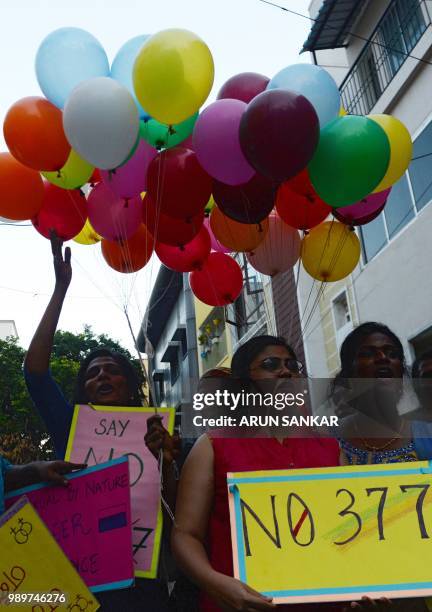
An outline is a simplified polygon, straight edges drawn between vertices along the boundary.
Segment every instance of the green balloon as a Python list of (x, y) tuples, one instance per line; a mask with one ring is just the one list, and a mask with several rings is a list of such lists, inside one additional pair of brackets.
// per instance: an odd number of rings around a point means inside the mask
[(353, 204), (364, 198), (371, 193), (380, 182), (386, 173), (390, 159), (390, 144), (386, 133), (377, 123), (366, 117), (349, 115), (337, 118), (322, 129), (318, 147), (308, 167), (310, 179), (318, 195), (328, 204), (333, 207), (341, 207)]
[(159, 122), (154, 119), (150, 119), (145, 121), (140, 121), (140, 137), (158, 150), (171, 148), (179, 144), (188, 138), (191, 134), (199, 114), (195, 114), (179, 124), (168, 126)]

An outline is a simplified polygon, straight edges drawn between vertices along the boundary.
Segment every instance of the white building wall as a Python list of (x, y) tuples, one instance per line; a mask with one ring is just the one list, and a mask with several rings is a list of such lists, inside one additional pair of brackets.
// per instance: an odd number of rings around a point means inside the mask
[[(432, 203), (430, 203), (408, 224), (366, 265), (360, 264), (348, 280), (335, 284), (335, 292), (346, 284), (352, 283), (354, 307), (356, 311), (356, 322), (378, 321), (387, 325), (397, 333), (403, 342), (409, 362), (413, 357), (409, 340), (425, 329), (432, 325), (432, 276), (430, 263), (432, 259)], [(404, 122), (414, 139), (432, 119), (432, 66), (413, 59), (408, 58), (381, 97), (372, 112), (393, 114)], [(304, 334), (308, 368), (313, 376), (326, 377), (334, 374), (334, 365), (329, 350), (329, 321), (326, 314), (331, 306), (327, 288)], [(351, 66), (364, 46), (364, 41), (351, 38), (347, 49), (324, 51), (316, 53), (319, 65), (341, 65), (345, 60)], [(380, 0), (368, 3), (366, 11), (356, 25), (355, 32), (366, 38), (370, 35), (389, 3)], [(432, 60), (432, 27), (430, 26), (411, 53), (416, 57)], [(300, 311), (302, 315), (310, 292), (311, 282), (303, 272), (298, 290)], [(327, 68), (340, 84), (348, 70)], [(317, 280), (307, 309), (310, 310), (321, 283)], [(311, 2), (311, 16), (320, 7), (322, 0)], [(428, 6), (432, 16), (432, 2), (427, 2)], [(431, 155), (431, 177), (432, 181), (432, 159)]]
[(5, 340), (9, 337), (18, 337), (17, 328), (16, 330), (15, 322), (12, 320), (0, 320), (0, 340)]

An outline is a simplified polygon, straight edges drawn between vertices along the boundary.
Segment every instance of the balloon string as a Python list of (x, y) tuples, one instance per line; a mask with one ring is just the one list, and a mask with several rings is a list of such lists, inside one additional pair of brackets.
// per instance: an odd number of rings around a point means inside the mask
[[(347, 230), (341, 237), (337, 246), (336, 247), (329, 264), (329, 277), (334, 269), (338, 260), (341, 255), (349, 236), (349, 232)], [(302, 335), (306, 335), (305, 334), (312, 320), (319, 302), (322, 298), (324, 294), (325, 289), (327, 285), (327, 281), (323, 280), (320, 287), (314, 304), (311, 309), (311, 311), (302, 331)]]

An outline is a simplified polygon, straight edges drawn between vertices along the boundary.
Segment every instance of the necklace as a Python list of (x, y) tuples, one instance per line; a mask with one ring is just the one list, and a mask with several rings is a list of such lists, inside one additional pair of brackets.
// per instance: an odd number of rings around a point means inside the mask
[[(384, 445), (380, 446), (375, 446), (371, 444), (368, 443), (363, 437), (359, 436), (360, 440), (367, 450), (372, 451), (382, 451), (389, 447), (389, 446), (399, 438), (401, 438), (401, 434), (403, 426), (404, 423), (402, 422), (399, 429), (398, 434), (394, 437), (388, 440)], [(355, 427), (358, 433), (360, 433), (358, 429), (357, 423), (355, 423)]]

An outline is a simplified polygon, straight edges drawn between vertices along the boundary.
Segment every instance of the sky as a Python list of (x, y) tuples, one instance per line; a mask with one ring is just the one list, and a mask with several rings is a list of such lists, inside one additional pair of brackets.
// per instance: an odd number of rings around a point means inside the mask
[[(2, 0), (2, 18), (0, 24), (0, 116), (3, 121), (9, 107), (22, 97), (41, 94), (34, 72), (34, 59), (40, 43), (52, 30), (67, 26), (81, 27), (96, 36), (104, 47), (111, 62), (119, 48), (129, 39), (140, 34), (152, 34), (171, 27), (188, 29), (200, 36), (209, 46), (215, 62), (215, 83), (206, 104), (214, 100), (222, 84), (233, 75), (245, 71), (259, 72), (271, 77), (282, 68), (293, 63), (310, 61), (308, 54), (298, 55), (312, 23), (307, 19), (287, 13), (256, 0), (109, 0)], [(73, 280), (61, 315), (59, 329), (80, 332), (85, 324), (91, 325), (95, 333), (106, 333), (133, 351), (133, 343), (124, 312), (126, 304), (134, 333), (138, 333), (159, 265), (155, 257), (138, 274), (124, 275), (114, 272), (103, 260), (99, 245), (87, 247), (71, 242), (72, 252)], [(54, 285), (54, 279), (49, 242), (25, 224), (9, 226), (0, 223), (0, 320), (14, 319), (22, 347), (27, 347), (47, 304)], [(279, 4), (307, 16), (309, 0), (278, 0)], [(7, 150), (1, 130), (0, 137), (0, 151)]]

